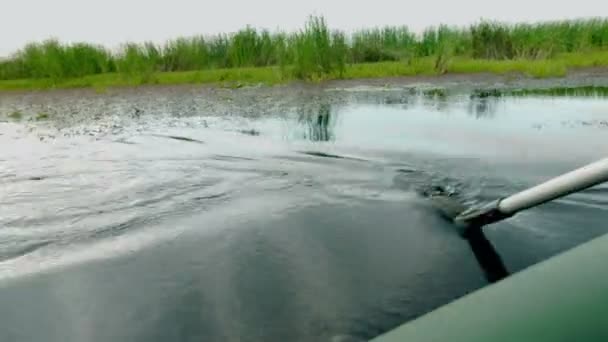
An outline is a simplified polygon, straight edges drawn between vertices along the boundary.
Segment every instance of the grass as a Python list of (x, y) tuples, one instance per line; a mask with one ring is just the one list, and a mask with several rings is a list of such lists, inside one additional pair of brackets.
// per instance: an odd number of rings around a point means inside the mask
[(596, 51), (594, 52), (585, 52), (565, 53), (559, 54), (551, 58), (531, 60), (527, 59), (499, 60), (477, 59), (470, 59), (456, 58), (449, 69), (449, 72), (458, 73), (472, 73), (481, 71), (502, 74), (516, 72), (539, 78), (546, 77), (555, 77), (564, 76), (569, 69), (587, 67), (604, 67), (608, 66), (608, 51)]
[(149, 77), (142, 77), (138, 75), (126, 76), (118, 72), (55, 80), (45, 79), (0, 80), (0, 90), (35, 90), (81, 88), (92, 88), (98, 93), (105, 93), (109, 87), (129, 87), (149, 84), (164, 85), (187, 84), (213, 84), (221, 86), (239, 83), (246, 85), (260, 83), (271, 85), (283, 82), (282, 75), (277, 67), (263, 67), (255, 68), (250, 68), (215, 69), (200, 71), (164, 72), (155, 73)]
[(567, 69), (566, 63), (562, 59), (542, 60), (481, 60), (463, 59), (459, 58), (454, 60), (452, 64), (448, 67), (448, 72), (455, 73), (470, 73), (485, 72), (497, 74), (516, 73), (520, 73), (539, 78), (548, 77), (554, 77), (565, 76)]
[(19, 111), (14, 111), (8, 115), (9, 118), (15, 120), (20, 120), (23, 116), (23, 114)]
[(373, 78), (407, 76), (430, 75), (435, 75), (438, 73), (434, 70), (433, 59), (431, 58), (422, 58), (410, 64), (399, 62), (389, 62), (369, 63), (355, 64), (348, 66), (343, 78), (348, 79)]
[(49, 118), (49, 114), (42, 112), (41, 112), (36, 115), (35, 120), (38, 121), (45, 120)]
[[(238, 88), (243, 86), (256, 84), (273, 85), (298, 80), (297, 74), (292, 71), (290, 66), (283, 71), (281, 67), (271, 66), (269, 67), (252, 67), (213, 69), (194, 71), (158, 72), (146, 77), (137, 74), (128, 76), (118, 72), (55, 80), (49, 79), (0, 80), (0, 90), (21, 90), (71, 88), (92, 88), (98, 93), (103, 93), (110, 87), (133, 86), (148, 84), (166, 85), (185, 84), (208, 84), (231, 88)], [(575, 68), (599, 66), (608, 68), (608, 51), (588, 53), (562, 53), (548, 59), (536, 60), (517, 59), (513, 60), (499, 60), (477, 59), (462, 57), (451, 57), (447, 66), (447, 73), (493, 73), (498, 74), (519, 73), (538, 78), (564, 76), (568, 70)], [(407, 62), (397, 61), (370, 63), (346, 64), (342, 72), (335, 70), (325, 74), (314, 74), (317, 81), (340, 79), (355, 79), (412, 76), (431, 76), (443, 73), (435, 68), (436, 61), (435, 57), (421, 57)]]
[(535, 77), (564, 76), (570, 69), (579, 67), (608, 66), (608, 19), (569, 20), (538, 23), (505, 24), (491, 21), (482, 21), (469, 27), (451, 27), (443, 25), (428, 28), (420, 34), (414, 34), (406, 26), (364, 29), (347, 36), (343, 31), (330, 30), (323, 17), (310, 17), (302, 30), (293, 33), (271, 32), (247, 27), (233, 34), (179, 38), (159, 45), (148, 42), (140, 44), (126, 43), (116, 54), (103, 47), (85, 43), (63, 44), (54, 40), (28, 44), (10, 58), (0, 61), (0, 90), (18, 90), (90, 87), (100, 94), (106, 92), (109, 87), (151, 84), (214, 84), (222, 87), (233, 88), (260, 83), (271, 85), (296, 80), (319, 81), (334, 79), (346, 79), (489, 72), (498, 74), (519, 73)]

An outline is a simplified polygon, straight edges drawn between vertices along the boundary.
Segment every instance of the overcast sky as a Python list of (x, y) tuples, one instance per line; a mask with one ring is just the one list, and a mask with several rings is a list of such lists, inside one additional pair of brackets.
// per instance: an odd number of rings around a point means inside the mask
[(301, 27), (309, 14), (324, 15), (332, 28), (350, 29), (382, 25), (407, 25), (414, 30), (441, 23), (465, 25), (483, 18), (513, 22), (598, 16), (608, 16), (608, 0), (453, 0), (349, 0), (303, 0), (299, 1), (283, 0), (218, 0), (212, 1), (190, 0), (3, 0), (0, 24), (0, 56), (5, 56), (23, 46), (26, 42), (43, 40), (50, 37), (56, 37), (63, 41), (84, 41), (103, 44), (109, 47), (115, 47), (126, 41), (161, 41), (179, 36), (224, 32), (231, 32), (247, 25), (272, 29), (294, 30)]

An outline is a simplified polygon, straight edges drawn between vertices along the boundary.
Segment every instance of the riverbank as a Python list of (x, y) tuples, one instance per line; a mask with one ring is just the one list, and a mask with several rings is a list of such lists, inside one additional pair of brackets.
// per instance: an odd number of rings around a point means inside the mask
[[(4, 80), (0, 81), (0, 91), (91, 88), (101, 93), (112, 87), (134, 87), (144, 85), (206, 84), (219, 87), (234, 88), (257, 84), (270, 85), (289, 83), (298, 80), (289, 69), (277, 67), (254, 67), (250, 68), (232, 68), (177, 72), (164, 72), (141, 75), (127, 75), (119, 73), (111, 73), (56, 80), (48, 79), (34, 79)], [(562, 77), (569, 73), (580, 69), (593, 67), (608, 70), (608, 51), (597, 51), (586, 53), (579, 52), (559, 54), (553, 58), (541, 60), (493, 60), (458, 57), (450, 59), (445, 70), (448, 75), (471, 75), (485, 73), (504, 75), (522, 76), (532, 78)], [(337, 80), (379, 79), (403, 77), (431, 77), (440, 75), (435, 66), (436, 58), (426, 57), (409, 61), (352, 64), (347, 66), (342, 74), (336, 73), (330, 74), (321, 79), (312, 80), (312, 82), (323, 82)]]

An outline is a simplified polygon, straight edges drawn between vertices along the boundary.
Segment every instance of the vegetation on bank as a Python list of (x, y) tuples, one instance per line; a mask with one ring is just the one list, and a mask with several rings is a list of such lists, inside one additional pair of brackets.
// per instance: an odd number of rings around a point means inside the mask
[[(243, 86), (260, 84), (271, 85), (297, 80), (295, 73), (288, 68), (287, 73), (279, 67), (251, 67), (243, 68), (210, 69), (197, 71), (158, 72), (150, 75), (126, 75), (116, 72), (83, 76), (75, 78), (52, 79), (48, 78), (8, 80), (0, 80), (0, 90), (20, 90), (66, 88), (93, 88), (102, 93), (109, 87), (136, 86), (146, 84), (166, 85), (185, 84), (212, 84), (228, 88), (239, 88)], [(567, 53), (558, 55), (551, 59), (539, 60), (483, 60), (460, 57), (454, 57), (447, 68), (447, 73), (474, 73), (485, 72), (498, 74), (521, 73), (537, 78), (565, 76), (567, 69), (581, 67), (608, 66), (608, 50), (590, 53)], [(323, 80), (342, 79), (357, 79), (408, 76), (426, 76), (439, 75), (435, 68), (435, 61), (433, 57), (424, 57), (416, 60), (410, 64), (399, 62), (358, 63), (346, 65), (343, 72), (334, 72), (323, 76)]]
[(588, 19), (512, 25), (487, 21), (483, 21), (466, 28), (442, 26), (428, 28), (421, 34), (415, 34), (406, 27), (390, 27), (361, 30), (350, 34), (330, 29), (322, 17), (311, 17), (302, 30), (294, 33), (271, 32), (248, 27), (235, 33), (206, 37), (181, 38), (159, 45), (148, 42), (142, 44), (128, 43), (115, 52), (100, 46), (85, 43), (63, 44), (54, 40), (29, 44), (9, 58), (0, 62), (0, 89), (24, 89), (66, 87), (99, 87), (147, 84), (217, 83), (233, 87), (253, 83), (273, 84), (298, 79), (313, 80), (485, 72), (501, 73), (520, 72), (536, 77), (561, 76), (570, 68), (588, 66), (608, 66), (608, 19)]

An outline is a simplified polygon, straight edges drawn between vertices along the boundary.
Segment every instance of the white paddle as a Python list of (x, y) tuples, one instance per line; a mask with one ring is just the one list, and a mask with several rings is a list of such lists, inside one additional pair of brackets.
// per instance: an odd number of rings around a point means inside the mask
[(461, 234), (466, 235), (469, 228), (479, 228), (485, 225), (497, 222), (514, 215), (519, 212), (588, 188), (604, 182), (608, 181), (608, 158), (590, 164), (547, 181), (541, 184), (507, 197), (487, 204), (466, 209), (460, 204), (451, 203), (454, 199), (439, 196), (432, 198), (437, 207), (447, 216), (453, 219), (454, 223), (458, 226)]

